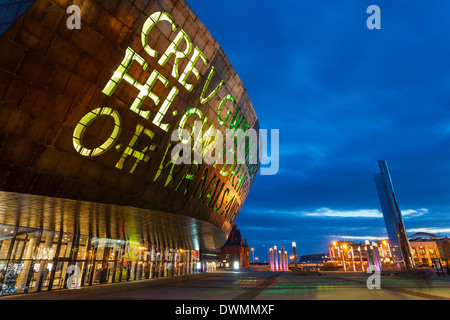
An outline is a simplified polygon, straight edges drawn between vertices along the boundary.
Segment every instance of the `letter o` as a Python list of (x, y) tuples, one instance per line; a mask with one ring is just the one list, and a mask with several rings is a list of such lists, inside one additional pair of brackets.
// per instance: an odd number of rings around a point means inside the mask
[[(111, 108), (106, 107), (102, 107), (91, 111), (84, 116), (82, 118), (76, 126), (74, 130), (73, 137), (73, 143), (75, 150), (79, 153), (84, 156), (88, 156), (92, 157), (101, 155), (110, 149), (117, 140), (120, 135), (121, 131), (121, 118), (118, 112)], [(83, 148), (82, 139), (86, 130), (88, 126), (100, 116), (111, 116), (114, 120), (114, 128), (111, 134), (107, 140), (101, 145), (93, 149)]]

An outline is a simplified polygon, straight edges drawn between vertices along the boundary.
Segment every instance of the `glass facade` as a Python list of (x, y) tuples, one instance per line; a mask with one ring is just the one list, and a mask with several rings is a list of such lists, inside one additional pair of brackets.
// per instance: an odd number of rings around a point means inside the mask
[(147, 242), (143, 243), (73, 234), (46, 230), (4, 225), (0, 225), (0, 295), (67, 289), (70, 283), (78, 282), (82, 286), (89, 286), (109, 283), (166, 277), (188, 274), (203, 270), (197, 270), (198, 260), (199, 255), (198, 251), (169, 248), (159, 248)]

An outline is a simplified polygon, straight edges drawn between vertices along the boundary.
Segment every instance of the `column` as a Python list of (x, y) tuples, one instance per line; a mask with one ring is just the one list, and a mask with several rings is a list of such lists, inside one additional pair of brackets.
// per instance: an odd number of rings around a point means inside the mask
[(285, 271), (289, 271), (289, 264), (288, 255), (287, 251), (285, 251), (285, 255), (284, 260)]
[(168, 275), (168, 248), (165, 248), (164, 251), (164, 277), (167, 277)]
[(278, 260), (278, 255), (277, 246), (274, 246), (274, 251), (275, 263), (275, 267), (276, 271), (279, 271)]
[(346, 272), (345, 256), (345, 252), (346, 253), (344, 249), (344, 245), (342, 248), (342, 262), (344, 271)]
[(23, 262), (23, 266), (20, 275), (20, 279), (18, 285), (18, 290), (25, 290), (27, 284), (28, 276), (32, 262), (33, 255), (32, 257), (32, 255), (34, 251), (36, 245), (37, 237), (36, 235), (32, 235), (30, 239), (27, 242), (27, 246), (24, 255), (20, 258)]
[(270, 271), (274, 271), (274, 255), (273, 250), (271, 247), (269, 250), (270, 269)]
[(298, 263), (297, 252), (296, 243), (294, 242), (292, 242), (293, 251), (294, 259), (294, 267), (295, 269), (293, 270), (297, 271), (298, 269)]
[[(46, 237), (43, 249), (44, 254), (42, 259), (49, 260), (53, 258), (54, 257), (50, 257), (50, 251), (52, 247), (55, 232), (50, 231), (46, 231), (48, 232), (45, 232)], [(42, 285), (44, 282), (46, 274), (45, 268), (47, 267), (47, 263), (41, 263), (38, 274), (37, 275), (35, 287), (35, 291), (41, 291)]]
[(362, 247), (358, 246), (358, 249), (360, 261), (361, 271), (364, 272), (365, 272), (363, 264), (362, 255), (361, 248)]

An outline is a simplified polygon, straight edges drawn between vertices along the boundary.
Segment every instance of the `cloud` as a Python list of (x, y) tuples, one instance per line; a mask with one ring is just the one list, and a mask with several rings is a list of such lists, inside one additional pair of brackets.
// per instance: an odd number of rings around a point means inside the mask
[[(291, 209), (293, 210), (285, 209), (280, 209), (252, 208), (246, 211), (249, 213), (254, 213), (268, 215), (283, 215), (294, 216), (317, 217), (347, 218), (383, 218), (383, 215), (381, 211), (377, 209), (332, 209), (324, 207), (325, 208), (319, 208), (312, 211), (306, 211)], [(408, 218), (419, 217), (429, 213), (429, 210), (425, 208), (421, 208), (419, 209), (406, 209), (401, 211), (403, 218)]]
[(352, 236), (344, 235), (342, 236), (335, 236), (333, 237), (337, 240), (341, 239), (344, 240), (366, 240), (373, 241), (387, 239), (387, 235), (383, 237), (378, 237), (370, 235), (371, 236)]
[(441, 233), (445, 234), (446, 233), (450, 233), (450, 228), (429, 227), (428, 227), (425, 227), (421, 228), (415, 228), (407, 229), (407, 231), (409, 234), (416, 233), (420, 233), (420, 232), (436, 234), (437, 233)]
[(429, 213), (429, 210), (425, 208), (422, 208), (418, 209), (413, 209), (401, 210), (402, 215), (405, 219), (415, 217), (419, 217)]

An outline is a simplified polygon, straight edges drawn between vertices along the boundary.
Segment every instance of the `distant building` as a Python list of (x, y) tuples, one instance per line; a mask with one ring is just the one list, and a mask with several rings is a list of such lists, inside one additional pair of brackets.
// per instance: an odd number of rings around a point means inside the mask
[(449, 268), (448, 267), (450, 255), (450, 239), (446, 237), (440, 237), (436, 235), (428, 233), (416, 233), (410, 237), (409, 241), (410, 243), (414, 261), (416, 265), (421, 266), (427, 266), (440, 268), (440, 266)]
[(370, 268), (380, 269), (382, 265), (390, 268), (394, 265), (392, 252), (388, 240), (379, 240), (379, 241), (360, 243), (355, 243), (351, 241), (340, 241), (331, 243), (328, 249), (331, 260), (334, 261), (335, 265), (341, 268), (345, 271), (364, 271)]
[(246, 267), (250, 265), (250, 252), (247, 240), (243, 240), (240, 232), (236, 225), (234, 225), (224, 245), (220, 250), (220, 255), (221, 265), (224, 267), (234, 267), (235, 263), (239, 263), (240, 268)]

